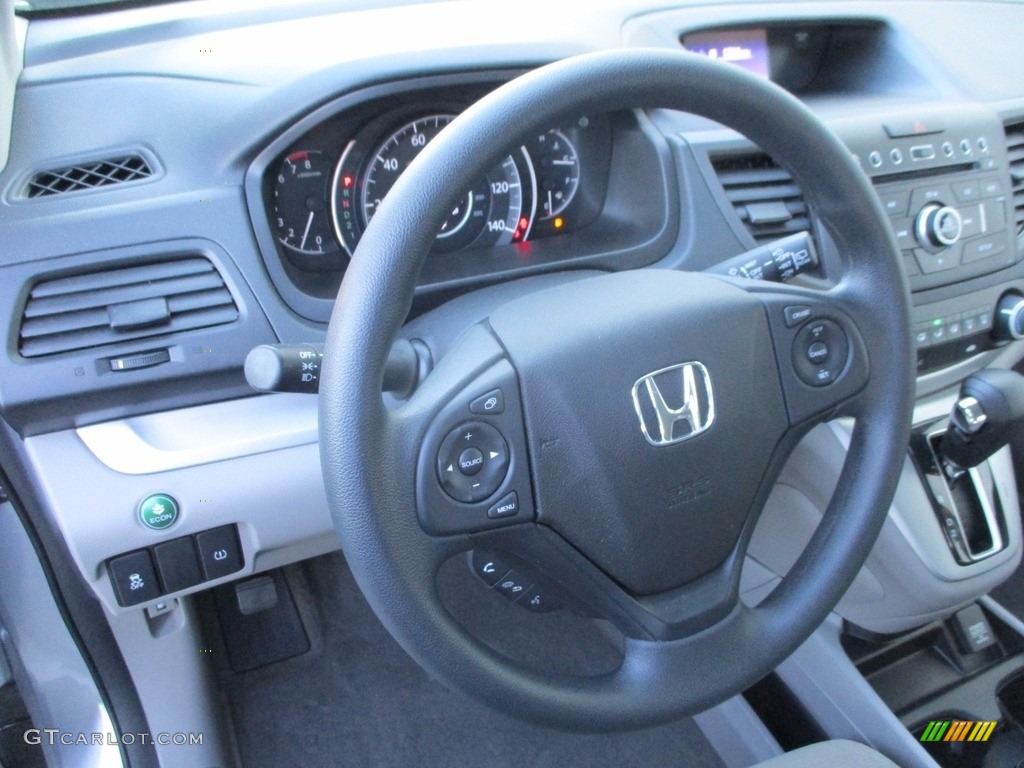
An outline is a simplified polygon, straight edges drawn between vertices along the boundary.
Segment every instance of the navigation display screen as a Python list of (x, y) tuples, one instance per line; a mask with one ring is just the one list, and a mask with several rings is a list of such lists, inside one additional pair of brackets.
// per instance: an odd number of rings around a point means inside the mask
[(770, 78), (770, 71), (767, 33), (764, 28), (751, 28), (750, 29), (718, 30), (688, 34), (683, 37), (683, 45), (686, 50), (712, 58), (736, 64), (763, 78)]

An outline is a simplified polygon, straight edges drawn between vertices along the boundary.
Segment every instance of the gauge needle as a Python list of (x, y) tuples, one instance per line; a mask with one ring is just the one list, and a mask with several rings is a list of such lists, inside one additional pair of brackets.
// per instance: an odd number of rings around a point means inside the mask
[(566, 159), (562, 160), (552, 160), (551, 163), (552, 165), (567, 166), (571, 166), (575, 164), (575, 160)]
[(307, 223), (304, 231), (302, 239), (299, 246), (300, 249), (304, 249), (305, 244), (314, 218), (314, 212), (310, 211), (307, 219)]
[(553, 206), (552, 193), (549, 189), (547, 193), (548, 202), (547, 209), (550, 216), (553, 212)]

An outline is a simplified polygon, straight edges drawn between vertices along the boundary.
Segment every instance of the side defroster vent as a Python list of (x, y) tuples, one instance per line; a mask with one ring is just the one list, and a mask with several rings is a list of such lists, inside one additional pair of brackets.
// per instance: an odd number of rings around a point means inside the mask
[(740, 221), (759, 245), (796, 233), (810, 231), (811, 225), (808, 209), (801, 191), (789, 173), (775, 163), (768, 155), (760, 154), (713, 158), (712, 165), (727, 197)]
[(97, 161), (77, 164), (70, 166), (36, 173), (29, 180), (25, 193), (29, 199), (85, 190), (143, 179), (152, 175), (153, 171), (148, 161), (143, 156), (136, 154), (129, 154)]
[(220, 274), (208, 259), (198, 256), (142, 265), (117, 268), (43, 281), (33, 286), (24, 310), (19, 339), (21, 356), (29, 358), (68, 352), (149, 337), (225, 324), (238, 319), (238, 309)]
[(1024, 122), (1006, 125), (1006, 134), (1008, 154), (1011, 176), (1015, 226), (1015, 230), (1019, 239), (1024, 237)]

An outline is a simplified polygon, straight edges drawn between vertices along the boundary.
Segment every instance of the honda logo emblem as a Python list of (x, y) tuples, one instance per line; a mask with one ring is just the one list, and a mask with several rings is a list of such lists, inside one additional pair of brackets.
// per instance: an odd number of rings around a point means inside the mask
[(687, 362), (659, 370), (643, 376), (632, 386), (632, 397), (644, 437), (653, 445), (669, 445), (695, 437), (708, 429), (713, 423), (715, 416), (715, 406), (710, 376), (706, 367), (701, 362)]

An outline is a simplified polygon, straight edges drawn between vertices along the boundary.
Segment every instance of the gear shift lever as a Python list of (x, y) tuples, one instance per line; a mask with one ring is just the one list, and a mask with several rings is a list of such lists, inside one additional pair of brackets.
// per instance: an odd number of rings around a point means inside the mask
[(940, 442), (939, 451), (950, 475), (955, 478), (967, 470), (980, 464), (1009, 442), (1014, 432), (1024, 428), (1024, 376), (1010, 370), (986, 369), (971, 375), (962, 383), (960, 397), (951, 414), (949, 427)]

